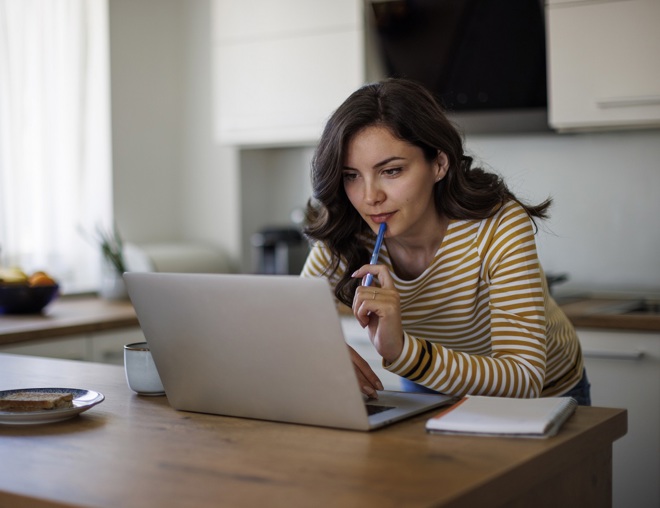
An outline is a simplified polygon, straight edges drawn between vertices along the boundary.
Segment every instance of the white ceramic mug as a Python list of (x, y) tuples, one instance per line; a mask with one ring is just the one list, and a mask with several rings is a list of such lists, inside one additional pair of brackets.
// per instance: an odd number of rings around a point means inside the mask
[(145, 342), (141, 342), (124, 345), (124, 363), (127, 382), (131, 389), (141, 395), (153, 396), (166, 394), (147, 343)]

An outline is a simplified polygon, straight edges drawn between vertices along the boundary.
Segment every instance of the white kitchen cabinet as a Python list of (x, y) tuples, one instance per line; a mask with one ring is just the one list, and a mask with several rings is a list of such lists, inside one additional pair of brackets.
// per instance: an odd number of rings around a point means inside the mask
[(560, 131), (660, 127), (660, 32), (657, 27), (660, 22), (660, 0), (547, 0), (546, 15), (549, 81), (548, 86), (549, 124)]
[(88, 344), (88, 354), (85, 360), (96, 362), (110, 364), (123, 365), (123, 346), (130, 343), (143, 342), (146, 340), (140, 328), (130, 329), (130, 330), (99, 332), (87, 338)]
[(87, 343), (85, 337), (77, 336), (40, 341), (32, 341), (24, 343), (18, 343), (0, 346), (0, 353), (8, 353), (17, 354), (74, 360), (84, 360), (88, 357)]
[(91, 334), (12, 344), (0, 346), (0, 353), (10, 353), (55, 358), (88, 361), (110, 364), (123, 365), (123, 346), (129, 343), (145, 341), (144, 336), (140, 328), (118, 331), (116, 330)]
[(213, 5), (214, 85), (216, 138), (223, 144), (242, 146), (284, 145), (316, 142), (328, 116), (346, 97), (364, 82), (364, 26), (361, 0), (284, 0), (276, 2), (269, 0), (215, 0)]
[(660, 502), (660, 333), (585, 329), (577, 329), (583, 349), (587, 373), (591, 383), (592, 405), (599, 406), (626, 408), (628, 412), (628, 433), (614, 444), (613, 453), (614, 468), (613, 489), (614, 507), (658, 508)]

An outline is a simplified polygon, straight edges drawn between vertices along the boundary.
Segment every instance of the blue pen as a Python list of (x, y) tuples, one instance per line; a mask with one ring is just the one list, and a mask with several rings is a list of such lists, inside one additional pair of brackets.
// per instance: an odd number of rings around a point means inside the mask
[[(386, 229), (386, 223), (382, 222), (380, 226), (371, 259), (369, 264), (377, 264), (380, 249), (382, 245), (383, 240)], [(370, 286), (373, 281), (373, 276), (370, 272), (366, 277), (363, 284), (365, 286)]]

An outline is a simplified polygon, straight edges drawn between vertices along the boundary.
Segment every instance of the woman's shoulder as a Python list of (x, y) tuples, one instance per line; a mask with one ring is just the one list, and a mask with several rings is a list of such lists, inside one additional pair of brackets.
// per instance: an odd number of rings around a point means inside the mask
[(522, 218), (531, 219), (523, 206), (515, 200), (510, 200), (497, 207), (489, 216), (479, 219), (450, 219), (448, 230), (455, 234), (464, 230), (479, 230), (488, 229), (501, 223)]
[(499, 214), (503, 216), (518, 216), (522, 215), (529, 216), (522, 204), (515, 200), (508, 200), (502, 204), (496, 212), (496, 214)]
[(307, 260), (312, 261), (323, 264), (329, 264), (332, 258), (331, 250), (325, 243), (318, 241), (311, 244)]
[[(324, 242), (314, 242), (311, 247), (302, 271), (301, 275), (308, 277), (324, 277), (334, 281), (345, 269), (343, 263), (339, 263), (338, 268), (330, 248)], [(335, 271), (335, 266), (338, 269)]]
[(532, 218), (522, 204), (514, 200), (509, 200), (500, 206), (491, 217), (485, 219), (485, 222), (499, 224), (523, 221), (523, 222), (527, 222), (531, 225), (533, 221)]
[(477, 234), (478, 242), (483, 247), (505, 237), (515, 237), (526, 238), (534, 234), (534, 230), (533, 221), (523, 206), (517, 202), (513, 200), (505, 202), (492, 216), (480, 221)]

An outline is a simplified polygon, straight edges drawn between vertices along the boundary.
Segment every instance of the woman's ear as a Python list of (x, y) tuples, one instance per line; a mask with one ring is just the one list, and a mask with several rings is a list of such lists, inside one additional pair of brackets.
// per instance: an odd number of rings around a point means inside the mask
[(449, 168), (449, 160), (447, 156), (444, 152), (439, 151), (435, 163), (435, 171), (436, 173), (435, 182), (442, 180), (446, 175)]

